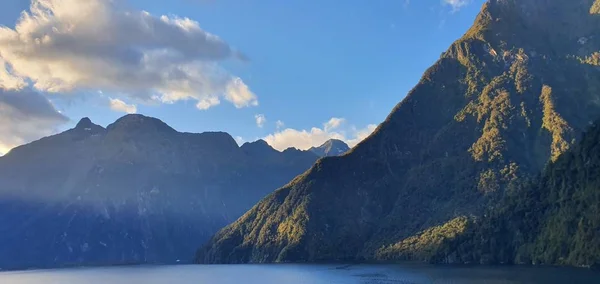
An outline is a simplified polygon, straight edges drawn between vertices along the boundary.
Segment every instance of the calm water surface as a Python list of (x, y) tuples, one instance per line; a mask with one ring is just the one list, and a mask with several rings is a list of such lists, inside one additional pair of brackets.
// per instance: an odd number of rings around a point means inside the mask
[(241, 283), (255, 284), (278, 283), (296, 284), (305, 283), (322, 283), (415, 284), (428, 283), (451, 284), (478, 283), (501, 284), (542, 283), (546, 284), (571, 283), (600, 283), (600, 273), (585, 269), (565, 268), (498, 267), (461, 267), (414, 265), (290, 265), (200, 265), (91, 268), (11, 272), (0, 273), (0, 284), (27, 284), (36, 283), (59, 284), (81, 283), (98, 284), (104, 283), (127, 284), (142, 283), (146, 284), (179, 283), (187, 284), (216, 283), (234, 284)]

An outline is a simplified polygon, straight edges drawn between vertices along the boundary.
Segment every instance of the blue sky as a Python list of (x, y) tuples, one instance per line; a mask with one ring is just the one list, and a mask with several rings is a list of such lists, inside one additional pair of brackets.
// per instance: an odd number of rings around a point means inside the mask
[[(387, 116), (390, 111), (418, 81), (425, 69), (431, 65), (450, 44), (464, 33), (472, 23), (484, 0), (435, 0), (408, 1), (400, 0), (356, 0), (334, 1), (310, 0), (113, 0), (108, 9), (115, 9), (122, 13), (145, 11), (155, 18), (165, 14), (174, 23), (174, 19), (187, 18), (196, 22), (202, 30), (220, 38), (233, 51), (225, 58), (211, 57), (202, 64), (201, 72), (225, 73), (225, 76), (210, 75), (207, 80), (224, 82), (232, 78), (239, 78), (257, 102), (245, 100), (245, 105), (234, 104), (221, 96), (219, 104), (203, 110), (196, 107), (204, 95), (193, 95), (191, 99), (155, 100), (148, 96), (132, 95), (128, 92), (144, 92), (146, 87), (136, 86), (134, 91), (125, 83), (86, 81), (76, 81), (75, 88), (55, 90), (46, 86), (39, 88), (40, 75), (18, 74), (32, 89), (50, 100), (56, 109), (69, 120), (61, 120), (52, 130), (40, 131), (40, 135), (73, 127), (79, 118), (86, 116), (104, 127), (129, 111), (160, 118), (178, 130), (190, 132), (225, 131), (238, 138), (247, 141), (265, 137), (269, 143), (279, 148), (290, 146), (305, 148), (310, 144), (317, 144), (326, 138), (340, 138), (354, 144)], [(14, 30), (20, 11), (29, 10), (30, 0), (6, 0), (0, 13), (0, 24)], [(7, 70), (31, 67), (11, 67), (22, 65), (17, 59), (6, 59)], [(217, 91), (227, 89), (229, 83), (214, 83)], [(26, 141), (36, 138), (34, 133), (12, 141)], [(194, 54), (189, 56), (194, 60), (205, 60), (205, 55)], [(162, 36), (169, 40), (170, 35), (157, 33), (152, 36)], [(94, 25), (92, 17), (87, 17), (90, 26)], [(0, 42), (0, 58), (4, 53)], [(110, 108), (111, 97), (115, 104)], [(0, 141), (9, 147), (10, 142)]]

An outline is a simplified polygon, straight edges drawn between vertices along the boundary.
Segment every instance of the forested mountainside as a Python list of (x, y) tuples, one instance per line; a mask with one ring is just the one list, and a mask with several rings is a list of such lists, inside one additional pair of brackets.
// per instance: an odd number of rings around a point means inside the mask
[[(309, 170), (261, 201), (239, 219), (216, 234), (197, 254), (197, 261), (203, 263), (231, 263), (309, 261), (430, 259), (437, 251), (442, 241), (466, 233), (473, 216), (480, 216), (515, 188), (523, 187), (524, 181), (534, 179), (548, 164), (554, 162), (578, 142), (581, 135), (600, 115), (600, 19), (597, 0), (490, 0), (485, 4), (472, 27), (444, 53), (371, 136), (343, 156), (321, 159)], [(555, 259), (548, 263), (562, 263)]]
[(549, 165), (541, 175), (533, 180), (526, 180), (509, 190), (500, 205), (489, 209), (483, 217), (463, 221), (463, 232), (440, 242), (435, 252), (428, 260), (435, 262), (488, 263), (547, 264), (586, 266), (600, 266), (600, 120), (585, 134), (578, 145), (559, 157), (556, 161)]
[(248, 143), (240, 147), (228, 133), (179, 133), (160, 120), (140, 115), (127, 115), (105, 128), (83, 118), (73, 129), (14, 149), (0, 159), (0, 256), (0, 269), (73, 265), (192, 262), (194, 250), (218, 230), (240, 216), (259, 200), (310, 167), (319, 158), (313, 152), (291, 149), (281, 152), (275, 150), (263, 141)]

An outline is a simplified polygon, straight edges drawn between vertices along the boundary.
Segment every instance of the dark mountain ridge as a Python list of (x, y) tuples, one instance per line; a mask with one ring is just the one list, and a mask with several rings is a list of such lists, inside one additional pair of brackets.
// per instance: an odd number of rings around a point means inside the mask
[(0, 269), (71, 265), (192, 262), (194, 250), (215, 232), (238, 217), (265, 196), (311, 166), (319, 158), (313, 152), (295, 150), (280, 152), (261, 142), (255, 142), (258, 149), (251, 149), (250, 144), (239, 147), (230, 135), (222, 132), (192, 133), (180, 133), (158, 119), (139, 115), (126, 115), (105, 128), (95, 124), (88, 118), (82, 119), (73, 129), (15, 148), (0, 159), (0, 230), (0, 256)]
[(600, 19), (593, 11), (597, 3), (591, 0), (490, 0), (485, 4), (470, 30), (450, 47), (433, 66), (426, 71), (420, 81), (398, 105), (372, 135), (343, 156), (321, 159), (309, 170), (264, 199), (239, 219), (215, 235), (212, 240), (198, 251), (197, 261), (203, 263), (223, 263), (366, 260), (424, 260), (443, 240), (464, 232), (470, 216), (479, 216), (505, 195), (506, 190), (535, 175), (575, 144), (584, 130), (600, 116), (600, 76), (598, 51), (600, 47)]

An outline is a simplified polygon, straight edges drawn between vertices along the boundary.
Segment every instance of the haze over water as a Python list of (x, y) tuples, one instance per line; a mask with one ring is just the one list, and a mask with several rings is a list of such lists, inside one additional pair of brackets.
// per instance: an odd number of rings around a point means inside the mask
[(11, 284), (23, 284), (44, 283), (49, 284), (80, 283), (99, 284), (104, 283), (125, 284), (140, 283), (151, 284), (174, 283), (220, 283), (224, 284), (235, 283), (261, 284), (278, 283), (298, 284), (305, 283), (339, 283), (350, 284), (354, 283), (377, 284), (398, 283), (423, 284), (427, 283), (446, 284), (468, 284), (472, 283), (497, 284), (527, 284), (543, 283), (547, 284), (570, 283), (600, 283), (600, 273), (583, 269), (543, 267), (464, 267), (412, 265), (294, 265), (283, 264), (279, 265), (198, 265), (91, 268), (6, 272), (0, 273), (0, 283)]

